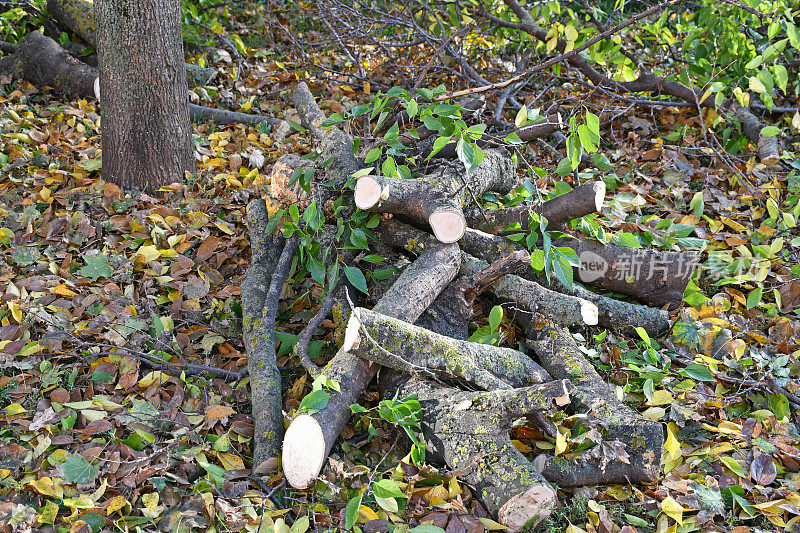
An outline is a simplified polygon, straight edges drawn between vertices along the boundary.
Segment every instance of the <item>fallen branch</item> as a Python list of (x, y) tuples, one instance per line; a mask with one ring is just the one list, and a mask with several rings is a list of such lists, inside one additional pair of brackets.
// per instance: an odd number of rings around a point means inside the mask
[[(296, 488), (306, 488), (318, 474), (336, 439), (348, 421), (350, 414), (350, 405), (357, 402), (360, 396), (377, 371), (379, 367), (341, 349), (321, 372), (340, 384), (340, 391), (332, 393), (326, 407), (313, 414), (301, 414), (294, 419), (287, 430), (283, 444), (283, 469), (289, 483)], [(411, 323), (415, 321), (448, 283), (456, 276), (460, 259), (460, 252), (457, 245), (447, 245), (429, 249), (406, 269), (376, 305), (373, 311)]]
[(496, 233), (513, 224), (519, 224), (521, 231), (529, 231), (530, 213), (537, 213), (544, 217), (548, 220), (548, 229), (555, 229), (572, 220), (587, 215), (601, 212), (607, 185), (601, 180), (585, 183), (538, 206), (523, 205), (514, 207), (497, 209), (483, 209), (473, 208), (465, 209), (464, 214), (468, 224), (471, 228), (489, 233)]
[(251, 265), (242, 284), (243, 328), (243, 339), (248, 357), (248, 369), (250, 378), (252, 410), (255, 428), (253, 461), (254, 467), (268, 459), (279, 456), (283, 426), (281, 379), (276, 360), (276, 342), (275, 338), (276, 318), (280, 293), (298, 245), (296, 239), (285, 242), (281, 237), (274, 237), (266, 232), (268, 216), (265, 200), (259, 199), (250, 202), (247, 209), (248, 225), (251, 244)]
[[(588, 290), (574, 282), (572, 288), (565, 287), (561, 282), (554, 278), (548, 281), (544, 275), (537, 275), (532, 269), (520, 273), (521, 277), (534, 281), (542, 286), (561, 293), (574, 296), (594, 303), (598, 308), (598, 325), (631, 336), (636, 336), (635, 327), (643, 327), (653, 339), (667, 333), (671, 326), (669, 315), (666, 311), (622, 301), (600, 295)], [(489, 262), (505, 256), (522, 247), (506, 239), (477, 231), (468, 230), (460, 242), (465, 252), (485, 261)], [(394, 232), (400, 232), (402, 228), (397, 228)], [(400, 224), (393, 221), (388, 222), (395, 224)]]
[[(421, 369), (431, 372), (443, 373), (447, 376), (459, 378), (484, 390), (506, 389), (544, 382), (548, 376), (526, 355), (513, 349), (459, 340), (435, 333), (427, 329), (359, 307), (351, 315), (347, 328), (342, 350), (362, 358), (384, 366), (408, 373)], [(369, 335), (365, 340), (362, 329)]]
[(487, 150), (481, 163), (474, 171), (461, 176), (454, 168), (444, 167), (427, 176), (415, 179), (405, 179), (371, 176), (364, 176), (357, 181), (355, 191), (355, 203), (360, 209), (378, 212), (385, 212), (407, 216), (418, 222), (429, 224), (438, 240), (446, 243), (455, 242), (462, 237), (467, 225), (462, 209), (468, 198), (465, 189), (477, 197), (489, 190), (502, 193), (508, 192), (516, 183), (513, 161), (501, 151)]
[(663, 430), (659, 423), (649, 421), (633, 411), (618, 399), (613, 389), (597, 373), (581, 352), (570, 334), (541, 315), (517, 313), (517, 321), (524, 330), (530, 346), (536, 353), (542, 366), (556, 379), (568, 380), (571, 384), (570, 391), (574, 406), (578, 410), (588, 412), (590, 417), (598, 419), (600, 431), (606, 441), (618, 440), (624, 443), (627, 459), (601, 458), (574, 462), (556, 458), (549, 458), (543, 471), (545, 477), (561, 486), (591, 485), (605, 483), (653, 483), (659, 476), (663, 442)]
[(191, 120), (196, 123), (208, 122), (212, 122), (223, 125), (236, 123), (250, 125), (257, 125), (265, 122), (270, 125), (285, 125), (284, 129), (288, 130), (289, 126), (288, 122), (278, 118), (259, 115), (248, 114), (221, 109), (202, 106), (189, 103), (189, 111)]

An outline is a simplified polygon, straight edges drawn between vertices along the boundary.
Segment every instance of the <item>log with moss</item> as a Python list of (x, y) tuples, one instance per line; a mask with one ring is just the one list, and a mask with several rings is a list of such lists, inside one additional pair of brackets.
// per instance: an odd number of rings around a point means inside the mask
[(571, 384), (570, 391), (575, 411), (588, 413), (590, 419), (589, 424), (596, 422), (605, 442), (617, 441), (624, 446), (625, 454), (617, 457), (600, 454), (587, 460), (576, 459), (572, 461), (560, 458), (549, 458), (543, 471), (545, 477), (561, 486), (593, 485), (603, 483), (653, 483), (659, 476), (663, 442), (663, 430), (660, 423), (648, 421), (618, 399), (613, 388), (605, 382), (583, 355), (569, 332), (558, 326), (545, 316), (517, 313), (517, 321), (523, 327), (530, 346), (534, 351), (542, 365), (554, 379), (568, 380)]
[[(283, 443), (283, 469), (287, 480), (294, 488), (306, 488), (318, 475), (336, 439), (344, 428), (350, 416), (350, 405), (355, 404), (380, 367), (342, 349), (332, 359), (321, 372), (329, 379), (339, 383), (340, 391), (332, 392), (326, 406), (314, 414), (301, 414), (294, 419), (286, 432)], [(403, 272), (374, 308), (379, 313), (413, 323), (432, 302), (457, 273), (460, 261), (460, 252), (457, 245), (451, 244), (429, 249)]]
[(505, 389), (543, 382), (547, 377), (545, 372), (526, 355), (514, 349), (454, 339), (368, 309), (357, 308), (351, 315), (346, 332), (342, 350), (366, 360), (397, 370), (423, 375), (440, 374), (450, 378), (455, 377), (484, 390)]

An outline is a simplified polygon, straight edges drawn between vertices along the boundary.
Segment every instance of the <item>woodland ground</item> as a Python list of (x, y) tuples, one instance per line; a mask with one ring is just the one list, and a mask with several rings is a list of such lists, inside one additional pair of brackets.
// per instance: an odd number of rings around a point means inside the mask
[[(357, 527), (382, 528), (379, 518), (412, 525), (431, 523), (457, 532), (498, 528), (451, 472), (400, 464), (408, 450), (398, 431), (371, 411), (353, 418), (314, 489), (299, 492), (286, 487), (280, 470), (255, 483), (250, 478), (253, 427), (241, 329), (240, 284), (250, 261), (244, 209), (249, 199), (265, 196), (272, 210), (297, 200), (297, 189), (278, 179), (270, 167), (281, 154), (309, 154), (312, 139), (301, 131), (276, 141), (267, 127), (194, 125), (197, 174), (154, 195), (127, 191), (102, 180), (98, 105), (96, 101), (64, 99), (20, 81), (0, 80), (0, 531), (57, 530), (92, 531), (293, 531), (340, 526), (347, 501), (372, 480), (393, 479), (402, 492), (393, 505), (365, 494)], [(800, 531), (800, 381), (800, 281), (788, 270), (798, 262), (798, 230), (777, 223), (798, 215), (799, 167), (774, 171), (737, 159), (734, 172), (700, 149), (707, 127), (693, 108), (639, 108), (604, 100), (606, 154), (615, 167), (601, 176), (609, 187), (603, 215), (595, 219), (608, 234), (667, 249), (676, 244), (705, 247), (698, 274), (668, 338), (634, 340), (588, 327), (575, 329), (585, 352), (629, 404), (651, 420), (663, 422), (667, 434), (661, 480), (652, 486), (596, 486), (561, 492), (563, 507), (539, 528), (543, 531), (616, 531), (626, 526), (642, 531)], [(364, 83), (354, 86), (310, 67), (283, 32), (266, 31), (254, 6), (211, 8), (205, 20), (215, 28), (186, 59), (204, 62), (220, 71), (211, 85), (194, 92), (207, 103), (299, 121), (289, 96), (297, 81), (308, 81), (323, 110), (332, 114), (369, 101), (377, 90)], [(284, 410), (290, 417), (313, 385), (290, 351), (298, 333), (315, 312), (321, 289), (309, 276), (296, 275), (284, 288), (278, 320), (279, 360), (284, 380)], [(558, 443), (523, 425), (512, 432), (520, 451), (580, 452), (587, 437), (578, 417), (555, 418), (567, 439)], [(532, 145), (523, 150), (525, 157), (547, 172), (533, 181), (545, 195), (564, 189), (554, 171), (559, 158)], [(582, 87), (555, 84), (551, 96), (579, 101), (586, 96)], [(315, 355), (331, 354), (332, 322), (324, 322), (325, 334), (314, 342)], [(518, 345), (513, 323), (505, 318), (496, 329), (506, 346)], [(742, 277), (718, 271), (732, 259), (743, 260)], [(360, 401), (364, 407), (376, 406), (379, 394), (372, 389)], [(342, 58), (321, 54), (318, 63), (340, 65)], [(272, 16), (290, 28), (292, 23), (277, 7)], [(374, 439), (367, 430), (371, 420), (379, 434)], [(487, 327), (487, 307), (478, 323)]]

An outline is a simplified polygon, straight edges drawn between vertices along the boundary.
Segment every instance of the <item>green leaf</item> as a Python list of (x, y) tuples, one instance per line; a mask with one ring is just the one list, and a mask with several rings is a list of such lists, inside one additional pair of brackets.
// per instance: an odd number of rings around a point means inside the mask
[(690, 207), (693, 211), (694, 216), (699, 219), (702, 215), (705, 206), (703, 196), (703, 192), (699, 190), (693, 197), (690, 203)]
[(382, 173), (384, 176), (393, 178), (396, 174), (396, 163), (393, 157), (387, 157), (384, 161), (382, 165)]
[(364, 294), (368, 294), (368, 291), (366, 279), (363, 273), (358, 267), (348, 266), (344, 268), (345, 275), (348, 280), (353, 286)]
[(565, 176), (571, 173), (576, 167), (572, 167), (572, 161), (568, 158), (563, 158), (558, 163), (556, 171), (559, 176)]
[(743, 469), (739, 463), (733, 458), (728, 456), (720, 456), (719, 458), (725, 466), (729, 468), (733, 473), (742, 478), (748, 477), (745, 474)]
[(778, 393), (771, 394), (769, 399), (770, 403), (770, 409), (779, 420), (787, 420), (791, 417), (789, 402), (785, 395)]
[(750, 292), (747, 298), (746, 305), (746, 309), (751, 309), (757, 306), (761, 300), (762, 296), (762, 287), (757, 287), (752, 291)]
[(81, 163), (81, 167), (82, 167), (89, 172), (100, 170), (102, 166), (102, 158), (95, 159), (89, 159), (85, 160)]
[(716, 380), (710, 370), (706, 366), (698, 364), (691, 364), (682, 371), (689, 377), (699, 381), (710, 382), (715, 382)]
[(113, 272), (109, 265), (109, 260), (107, 256), (103, 254), (92, 256), (85, 255), (83, 258), (86, 265), (77, 271), (78, 274), (89, 279), (93, 282), (100, 278), (107, 278), (111, 276)]
[(767, 126), (763, 128), (762, 128), (760, 132), (761, 135), (765, 137), (772, 137), (777, 135), (780, 133), (780, 129), (778, 127), (774, 126)]
[(789, 39), (787, 38), (768, 45), (763, 54), (765, 63), (771, 62), (779, 56), (785, 49)]
[(365, 412), (368, 410), (362, 406), (358, 404), (353, 404), (350, 406), (351, 412), (351, 413), (355, 414)]
[(70, 484), (84, 484), (92, 481), (99, 475), (99, 466), (90, 464), (83, 456), (77, 454), (69, 454), (65, 461), (60, 467), (64, 475), (64, 481)]
[(421, 524), (409, 530), (409, 533), (445, 533), (444, 529), (440, 527), (428, 524)]
[(367, 154), (365, 160), (365, 164), (369, 164), (375, 161), (380, 158), (382, 151), (381, 147), (377, 147), (370, 150)]
[(489, 315), (489, 324), (492, 331), (496, 331), (498, 329), (501, 322), (503, 318), (503, 310), (501, 306), (494, 306), (491, 311)]
[(310, 393), (303, 398), (298, 408), (298, 412), (304, 412), (310, 414), (316, 413), (327, 407), (330, 399), (330, 393), (323, 390), (318, 390)]
[(524, 104), (519, 110), (515, 118), (515, 126), (519, 128), (527, 121), (528, 112), (527, 108)]
[(308, 516), (302, 516), (295, 521), (291, 526), (290, 533), (304, 533), (308, 530), (310, 525), (310, 521)]
[(345, 530), (350, 530), (355, 524), (358, 518), (359, 514), (359, 510), (363, 497), (363, 493), (361, 493), (349, 500), (346, 508), (345, 521)]
[(372, 488), (374, 495), (385, 498), (408, 498), (399, 487), (396, 482), (390, 479), (381, 479), (373, 484)]
[(430, 159), (434, 155), (437, 153), (445, 146), (450, 142), (451, 138), (448, 136), (439, 136), (436, 140), (430, 153), (426, 159)]

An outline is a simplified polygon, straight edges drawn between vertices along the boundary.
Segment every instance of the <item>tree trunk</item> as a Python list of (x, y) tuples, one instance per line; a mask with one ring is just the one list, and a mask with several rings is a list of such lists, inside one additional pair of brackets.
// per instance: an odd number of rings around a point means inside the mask
[(193, 169), (193, 153), (188, 107), (188, 92), (183, 57), (180, 11), (180, 3), (176, 0), (97, 0), (95, 4), (96, 32), (100, 78), (100, 100), (103, 111), (102, 131), (103, 163), (103, 178), (124, 187), (155, 191), (162, 186), (183, 180), (185, 171)]

